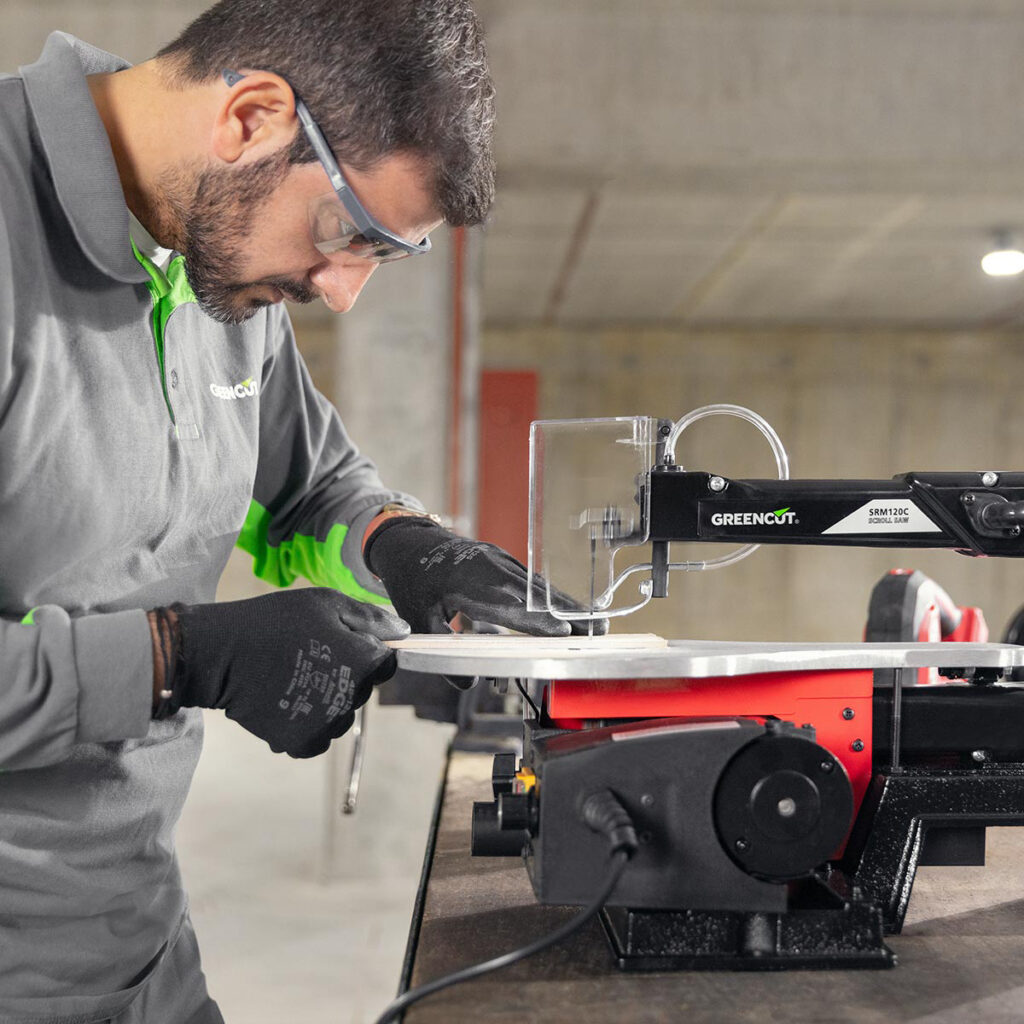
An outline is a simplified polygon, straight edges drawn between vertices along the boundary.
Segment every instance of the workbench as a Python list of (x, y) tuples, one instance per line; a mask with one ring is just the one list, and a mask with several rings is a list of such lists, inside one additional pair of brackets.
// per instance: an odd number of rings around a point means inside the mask
[[(835, 971), (625, 973), (615, 968), (601, 925), (596, 919), (561, 944), (513, 966), (425, 998), (405, 1013), (407, 1024), (543, 1024), (565, 1022), (649, 1024), (685, 1021), (690, 1024), (766, 1021), (946, 1024), (991, 1024), (1024, 1021), (1024, 828), (989, 828), (986, 867), (926, 867), (918, 870), (905, 929), (886, 940), (899, 959), (893, 970)], [(469, 851), (472, 802), (490, 799), (491, 755), (456, 751), (449, 756), (427, 849), (402, 980), (402, 990), (534, 941), (569, 918), (576, 909), (537, 905), (523, 863), (517, 858), (472, 858)]]

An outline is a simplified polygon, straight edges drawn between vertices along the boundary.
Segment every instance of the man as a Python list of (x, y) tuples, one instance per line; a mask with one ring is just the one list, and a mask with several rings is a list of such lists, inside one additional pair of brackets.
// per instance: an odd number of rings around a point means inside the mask
[[(480, 223), (492, 202), (492, 94), (482, 42), (468, 0), (222, 0), (155, 58), (135, 67), (61, 33), (51, 36), (38, 62), (0, 80), (0, 954), (0, 1021), (220, 1022), (205, 988), (173, 852), (173, 829), (199, 753), (202, 707), (218, 707), (276, 749), (312, 757), (349, 726), (354, 710), (395, 667), (384, 641), (414, 630), (443, 630), (455, 612), (533, 632), (567, 633), (565, 622), (524, 614), (525, 574), (504, 552), (448, 534), (410, 497), (385, 488), (308, 378), (280, 300), (323, 301), (344, 313), (380, 262), (427, 253), (433, 227)], [(319, 587), (215, 606), (209, 602), (234, 542), (253, 555), (256, 573), (283, 586), (301, 573)]]

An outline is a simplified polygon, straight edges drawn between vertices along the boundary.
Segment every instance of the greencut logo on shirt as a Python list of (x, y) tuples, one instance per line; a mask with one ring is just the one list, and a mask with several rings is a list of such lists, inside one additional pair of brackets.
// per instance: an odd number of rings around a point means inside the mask
[(210, 390), (215, 397), (225, 400), (236, 400), (259, 396), (259, 384), (251, 377), (244, 381), (233, 385), (226, 385), (210, 384)]

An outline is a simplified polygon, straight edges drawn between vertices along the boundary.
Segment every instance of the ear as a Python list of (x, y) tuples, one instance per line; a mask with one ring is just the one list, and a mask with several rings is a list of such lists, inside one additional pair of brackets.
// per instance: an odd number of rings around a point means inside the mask
[(226, 163), (254, 160), (271, 154), (292, 141), (299, 126), (295, 110), (295, 98), (291, 88), (283, 78), (270, 72), (257, 71), (248, 73), (227, 91), (217, 111), (212, 129), (211, 146), (213, 155)]

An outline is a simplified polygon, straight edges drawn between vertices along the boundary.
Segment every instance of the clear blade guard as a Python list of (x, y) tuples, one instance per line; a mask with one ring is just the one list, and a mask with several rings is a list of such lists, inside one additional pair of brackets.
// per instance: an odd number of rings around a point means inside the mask
[[(654, 460), (658, 421), (650, 416), (536, 421), (531, 425), (528, 566), (531, 579), (526, 605), (530, 611), (546, 612), (563, 619), (607, 618), (635, 610), (649, 600), (649, 564), (642, 575), (627, 573), (631, 562), (642, 561), (643, 552), (632, 551), (647, 542), (649, 533), (649, 490), (645, 483)], [(620, 587), (624, 571), (639, 585)]]

